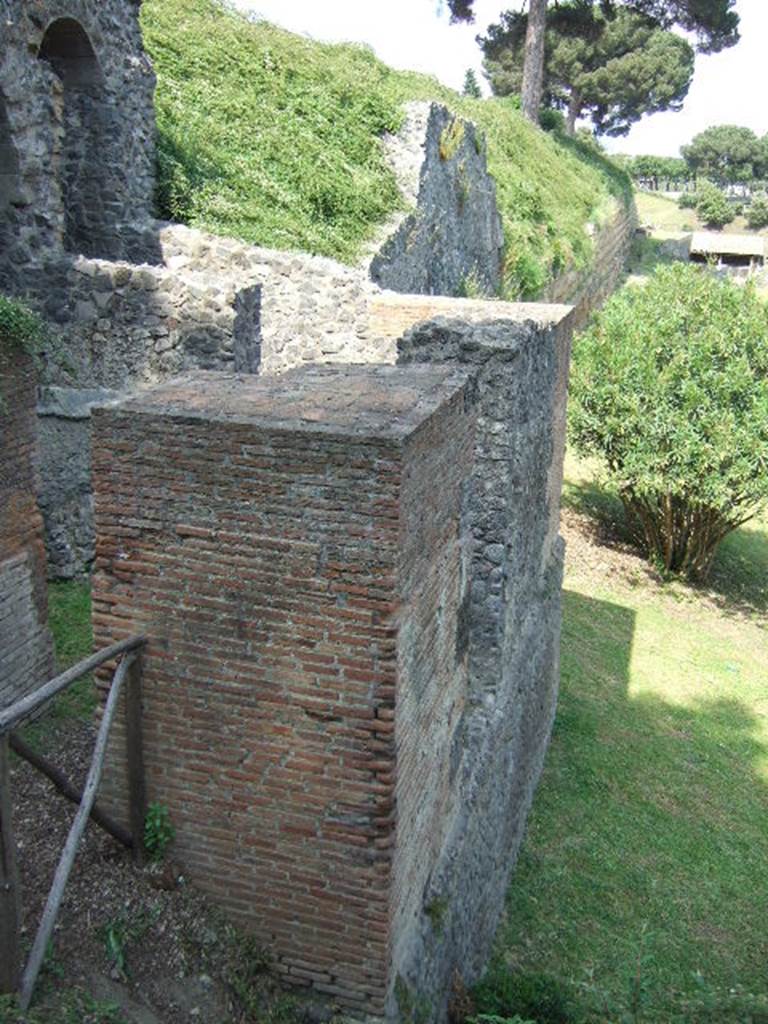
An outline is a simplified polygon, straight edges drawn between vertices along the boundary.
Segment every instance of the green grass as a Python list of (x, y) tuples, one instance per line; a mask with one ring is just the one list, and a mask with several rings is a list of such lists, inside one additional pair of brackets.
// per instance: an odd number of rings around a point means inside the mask
[[(636, 202), (640, 223), (649, 225), (663, 232), (681, 233), (706, 229), (693, 209), (680, 209), (676, 201), (663, 195), (648, 192), (636, 191)], [(725, 233), (752, 234), (761, 234), (768, 235), (768, 228), (758, 231), (749, 228), (745, 216), (738, 216), (722, 229)]]
[(507, 246), (506, 274), (508, 295), (531, 297), (569, 261), (584, 266), (592, 253), (586, 223), (603, 220), (628, 194), (628, 179), (612, 163), (579, 143), (550, 136), (528, 124), (508, 100), (468, 100), (425, 75), (391, 70), (362, 45), (323, 45), (264, 23), (251, 23), (214, 0), (145, 0), (141, 14), (144, 37), (158, 76), (156, 103), (159, 129), (160, 174), (159, 203), (165, 215), (214, 232), (281, 249), (300, 249), (353, 263), (359, 259), (365, 245), (401, 202), (393, 174), (385, 163), (379, 137), (401, 125), (404, 101), (435, 98), (478, 123), (487, 143), (488, 165), (496, 178)]
[[(54, 641), (57, 671), (62, 671), (93, 653), (92, 640), (90, 586), (88, 582), (52, 582), (48, 587), (49, 623)], [(92, 716), (96, 706), (96, 693), (92, 675), (89, 674), (73, 684), (47, 705), (46, 714), (23, 729), (24, 738), (38, 748), (44, 749), (48, 742), (52, 728), (63, 719)]]
[[(565, 583), (561, 694), (551, 748), (508, 899), (508, 916), (498, 938), (500, 959), (519, 973), (549, 974), (576, 992), (583, 1020), (614, 1022), (768, 1022), (768, 940), (764, 926), (768, 916), (768, 643), (764, 615), (768, 602), (768, 527), (759, 521), (734, 533), (721, 550), (711, 583), (723, 606), (679, 583), (657, 584), (640, 572), (623, 580), (601, 564), (600, 548), (594, 548), (594, 566), (569, 570)], [(570, 461), (565, 501), (620, 521), (615, 500), (589, 481), (589, 471)]]

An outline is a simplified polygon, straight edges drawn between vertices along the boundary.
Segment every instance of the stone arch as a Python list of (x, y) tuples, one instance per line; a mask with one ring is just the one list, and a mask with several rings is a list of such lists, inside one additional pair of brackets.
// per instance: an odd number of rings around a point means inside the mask
[(13, 139), (12, 131), (8, 118), (4, 99), (0, 93), (0, 219), (4, 224), (7, 220), (11, 207), (18, 198), (19, 176), (19, 157)]
[(69, 251), (91, 256), (105, 255), (114, 226), (110, 221), (110, 192), (108, 178), (110, 141), (108, 128), (110, 120), (103, 73), (89, 37), (79, 22), (71, 18), (58, 18), (47, 27), (37, 57), (49, 65), (61, 83), (59, 176), (64, 215), (64, 247)]

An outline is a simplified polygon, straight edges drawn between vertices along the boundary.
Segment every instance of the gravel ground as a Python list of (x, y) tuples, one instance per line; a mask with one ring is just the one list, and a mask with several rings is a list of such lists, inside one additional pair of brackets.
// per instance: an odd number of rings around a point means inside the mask
[[(269, 957), (233, 930), (193, 887), (187, 884), (178, 866), (171, 863), (142, 869), (134, 866), (129, 852), (91, 822), (87, 826), (63, 899), (51, 948), (38, 984), (28, 1024), (179, 1024), (192, 1021), (202, 1024), (244, 1024), (255, 1021), (283, 1024), (300, 1020), (329, 1020), (333, 1013), (316, 1005), (303, 1006), (281, 992), (265, 968)], [(23, 906), (23, 936), (27, 949), (31, 944), (75, 810), (38, 771), (14, 756), (12, 768), (13, 819), (19, 853)], [(96, 734), (93, 724), (77, 719), (64, 719), (36, 729), (35, 745), (80, 787), (84, 783)], [(15, 1013), (0, 1006), (0, 1024), (18, 1021)]]

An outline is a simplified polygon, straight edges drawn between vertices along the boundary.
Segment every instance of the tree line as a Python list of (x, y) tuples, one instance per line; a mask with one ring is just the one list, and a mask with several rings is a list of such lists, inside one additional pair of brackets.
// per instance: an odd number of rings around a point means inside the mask
[(705, 179), (722, 188), (731, 189), (737, 185), (742, 192), (763, 189), (768, 178), (768, 133), (760, 138), (750, 128), (734, 125), (720, 125), (711, 127), (695, 136), (689, 145), (681, 147), (681, 157), (668, 157), (649, 155), (616, 158), (636, 182), (647, 188), (664, 191), (679, 190)]

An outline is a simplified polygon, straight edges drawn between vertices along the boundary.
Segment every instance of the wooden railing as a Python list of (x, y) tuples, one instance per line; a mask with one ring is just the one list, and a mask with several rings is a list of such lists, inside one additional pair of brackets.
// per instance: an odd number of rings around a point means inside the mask
[[(133, 851), (134, 858), (140, 863), (143, 858), (143, 839), (146, 810), (141, 711), (141, 657), (146, 638), (138, 635), (103, 649), (41, 686), (36, 691), (0, 712), (0, 952), (0, 992), (17, 993), (21, 1012), (27, 1012), (81, 837), (89, 818)], [(12, 822), (9, 759), (10, 749), (44, 773), (65, 796), (79, 805), (63, 849), (40, 923), (25, 968), (21, 973), (21, 895)], [(97, 735), (89, 772), (81, 793), (53, 765), (34, 751), (12, 730), (51, 699), (88, 673), (117, 657), (121, 658), (114, 675)], [(130, 831), (126, 831), (94, 803), (101, 776), (110, 728), (113, 722), (122, 685), (126, 678), (126, 751), (127, 757)]]

